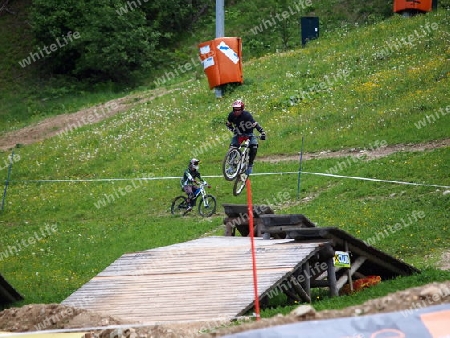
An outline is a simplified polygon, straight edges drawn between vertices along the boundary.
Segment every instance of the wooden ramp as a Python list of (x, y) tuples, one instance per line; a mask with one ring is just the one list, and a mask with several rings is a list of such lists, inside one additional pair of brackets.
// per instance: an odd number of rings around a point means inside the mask
[[(154, 324), (187, 321), (229, 320), (242, 315), (253, 308), (254, 296), (251, 244), (249, 237), (218, 236), (204, 238), (160, 248), (124, 255), (66, 299), (62, 304), (91, 310), (126, 320), (131, 323)], [(278, 239), (266, 240), (256, 237), (255, 242), (259, 299), (267, 296), (283, 283), (310, 258), (315, 255), (325, 246), (329, 245), (329, 240), (325, 239), (309, 243), (299, 243), (292, 239)]]
[(20, 301), (24, 299), (23, 296), (12, 287), (0, 273), (0, 310), (5, 306), (12, 304), (15, 302)]

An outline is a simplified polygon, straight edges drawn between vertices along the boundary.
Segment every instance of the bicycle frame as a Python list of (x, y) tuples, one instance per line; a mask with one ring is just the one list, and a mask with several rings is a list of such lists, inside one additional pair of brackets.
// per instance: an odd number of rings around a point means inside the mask
[(202, 182), (199, 187), (194, 197), (195, 201), (200, 195), (203, 197), (203, 202), (204, 206), (208, 206), (206, 198), (205, 198), (207, 194), (204, 187), (208, 185)]
[[(216, 210), (217, 203), (216, 198), (212, 195), (207, 193), (205, 188), (206, 186), (210, 187), (208, 183), (202, 182), (198, 188), (195, 192), (191, 202), (193, 201), (197, 201), (198, 197), (202, 199), (197, 206), (198, 212), (201, 216), (206, 217), (210, 217)], [(173, 215), (179, 215), (184, 216), (194, 208), (189, 208), (188, 198), (184, 194), (179, 196), (175, 197), (172, 201), (170, 209)]]
[(233, 187), (233, 195), (238, 196), (242, 192), (246, 185), (248, 177), (247, 170), (248, 169), (250, 144), (250, 138), (245, 138), (245, 140), (241, 143), (239, 151), (240, 151), (242, 155), (239, 164), (238, 173), (235, 179)]
[[(239, 137), (238, 139), (240, 144), (239, 150), (240, 149), (242, 155), (240, 161), (239, 169), (239, 173), (241, 174), (247, 169), (245, 165), (248, 160), (249, 155), (250, 143), (250, 138), (248, 137)], [(244, 140), (241, 143), (241, 138)]]
[(237, 141), (238, 145), (231, 145), (222, 162), (222, 171), (224, 178), (228, 181), (233, 181), (238, 177), (244, 174), (247, 170), (250, 157), (251, 142), (252, 138), (258, 136), (250, 135), (237, 135)]

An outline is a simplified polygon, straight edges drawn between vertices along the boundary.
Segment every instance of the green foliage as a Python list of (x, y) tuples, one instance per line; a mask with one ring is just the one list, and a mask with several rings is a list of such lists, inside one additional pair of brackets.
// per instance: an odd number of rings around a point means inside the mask
[[(181, 0), (144, 2), (112, 0), (106, 1), (95, 0), (87, 1), (69, 1), (61, 4), (57, 1), (33, 1), (31, 19), (35, 41), (35, 53), (40, 53), (46, 61), (45, 68), (54, 74), (74, 75), (80, 78), (92, 78), (98, 81), (108, 79), (120, 82), (126, 82), (136, 77), (140, 73), (160, 68), (161, 59), (173, 60), (169, 50), (178, 45), (178, 40), (187, 31), (197, 27), (201, 29), (201, 19), (215, 15), (210, 2), (202, 0), (186, 2)], [(244, 53), (250, 57), (257, 56), (280, 49), (285, 50), (298, 46), (299, 16), (309, 15), (313, 9), (315, 15), (329, 17), (325, 30), (332, 30), (342, 26), (342, 22), (353, 24), (373, 23), (391, 15), (391, 8), (386, 6), (386, 2), (373, 0), (362, 7), (355, 0), (345, 6), (332, 3), (331, 7), (326, 4), (312, 8), (300, 3), (272, 1), (263, 1), (243, 2), (227, 8), (226, 14), (227, 28), (233, 35), (242, 37), (248, 44), (244, 44)], [(248, 20), (250, 12), (253, 20)]]
[[(214, 3), (206, 0), (193, 1), (175, 0), (142, 1), (98, 0), (76, 2), (40, 1), (18, 0), (11, 3), (10, 9), (17, 15), (0, 15), (0, 24), (10, 33), (0, 37), (0, 49), (4, 56), (0, 70), (0, 85), (5, 88), (0, 99), (2, 121), (11, 129), (47, 116), (72, 112), (72, 98), (82, 92), (83, 101), (99, 104), (98, 88), (114, 82), (114, 92), (143, 87), (154, 87), (155, 80), (181, 65), (198, 59), (197, 43), (215, 38), (215, 16)], [(343, 28), (347, 30), (384, 19), (392, 15), (390, 4), (379, 0), (365, 1), (363, 9), (359, 1), (346, 2), (345, 6), (333, 0), (325, 0), (309, 6), (305, 3), (254, 0), (226, 2), (225, 29), (227, 36), (240, 36), (243, 40), (243, 59), (247, 60), (273, 52), (289, 50), (300, 46), (299, 17), (306, 15), (315, 15), (320, 17), (320, 36), (326, 36), (335, 30)], [(41, 93), (56, 91), (57, 100)], [(194, 74), (197, 78), (205, 75), (200, 69)], [(79, 109), (85, 107), (84, 102), (73, 109)], [(115, 96), (112, 92), (104, 101)], [(372, 11), (367, 16), (365, 7)], [(5, 129), (0, 123), (0, 131)], [(361, 10), (365, 13), (356, 16)], [(62, 86), (57, 82), (65, 82)]]
[(120, 1), (91, 1), (87, 3), (83, 1), (68, 1), (62, 4), (58, 1), (33, 1), (32, 16), (33, 28), (36, 39), (37, 47), (43, 46), (47, 47), (53, 45), (58, 47), (56, 51), (46, 54), (47, 60), (46, 65), (52, 73), (74, 75), (80, 78), (87, 77), (93, 77), (99, 80), (111, 79), (115, 81), (126, 81), (133, 76), (133, 72), (145, 70), (160, 57), (156, 51), (161, 33), (150, 29), (146, 24), (146, 16), (141, 9), (127, 10), (125, 14), (118, 14), (124, 4)]
[[(197, 8), (205, 8), (205, 1), (192, 1), (187, 7), (184, 1), (160, 1), (144, 2), (112, 0), (108, 1), (93, 0), (89, 1), (68, 1), (62, 4), (58, 1), (47, 1), (35, 0), (31, 12), (31, 19), (36, 42), (36, 48), (43, 49), (46, 61), (45, 65), (47, 70), (54, 74), (74, 75), (78, 78), (91, 78), (97, 82), (107, 80), (125, 83), (138, 77), (141, 72), (145, 73), (158, 66), (168, 55), (167, 48), (172, 46), (177, 36), (181, 35), (187, 28), (191, 27), (196, 19)], [(55, 50), (48, 52), (51, 46), (56, 46)]]
[[(348, 296), (342, 296), (335, 298), (330, 298), (326, 289), (318, 289), (314, 290), (314, 296), (312, 299), (312, 305), (316, 311), (336, 309), (341, 309), (350, 306), (360, 305), (369, 299), (373, 299), (386, 296), (390, 293), (407, 289), (423, 285), (429, 283), (438, 282), (444, 282), (450, 280), (450, 272), (429, 268), (425, 268), (420, 274), (404, 277), (400, 277), (393, 280), (383, 281), (379, 284)], [(261, 310), (261, 318), (268, 318), (280, 314), (286, 315), (298, 307), (299, 303), (286, 306), (286, 298), (281, 295), (275, 299), (271, 308)]]

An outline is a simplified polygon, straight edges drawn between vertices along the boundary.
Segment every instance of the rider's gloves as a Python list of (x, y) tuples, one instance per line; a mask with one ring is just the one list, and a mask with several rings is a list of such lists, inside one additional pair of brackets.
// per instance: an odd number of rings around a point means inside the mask
[(260, 136), (261, 140), (266, 140), (266, 133), (264, 132), (262, 132)]

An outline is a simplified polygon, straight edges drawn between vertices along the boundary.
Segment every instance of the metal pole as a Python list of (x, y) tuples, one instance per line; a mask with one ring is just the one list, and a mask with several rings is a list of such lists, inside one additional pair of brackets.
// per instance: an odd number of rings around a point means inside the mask
[(299, 200), (300, 196), (300, 189), (301, 179), (302, 163), (303, 145), (304, 141), (303, 143), (304, 139), (302, 135), (302, 140), (300, 156), (300, 160), (298, 176), (298, 190), (297, 197)]
[[(224, 37), (224, 0), (216, 0), (216, 38), (223, 37)], [(223, 94), (223, 91), (221, 86), (217, 86), (219, 87), (215, 87), (215, 90), (216, 98), (222, 98)]]
[(252, 262), (253, 272), (254, 294), (255, 300), (254, 298), (255, 307), (254, 305), (255, 310), (256, 320), (260, 320), (260, 308), (258, 291), (257, 280), (257, 274), (256, 259), (254, 239), (254, 225), (252, 197), (251, 182), (249, 178), (246, 182), (247, 194), (248, 213), (249, 217), (249, 228), (251, 244)]
[(12, 168), (12, 164), (14, 159), (14, 150), (12, 150), (11, 159), (8, 167), (7, 178), (5, 182), (4, 192), (3, 194), (1, 207), (0, 211), (3, 211), (6, 198), (7, 190), (9, 184), (10, 176)]

